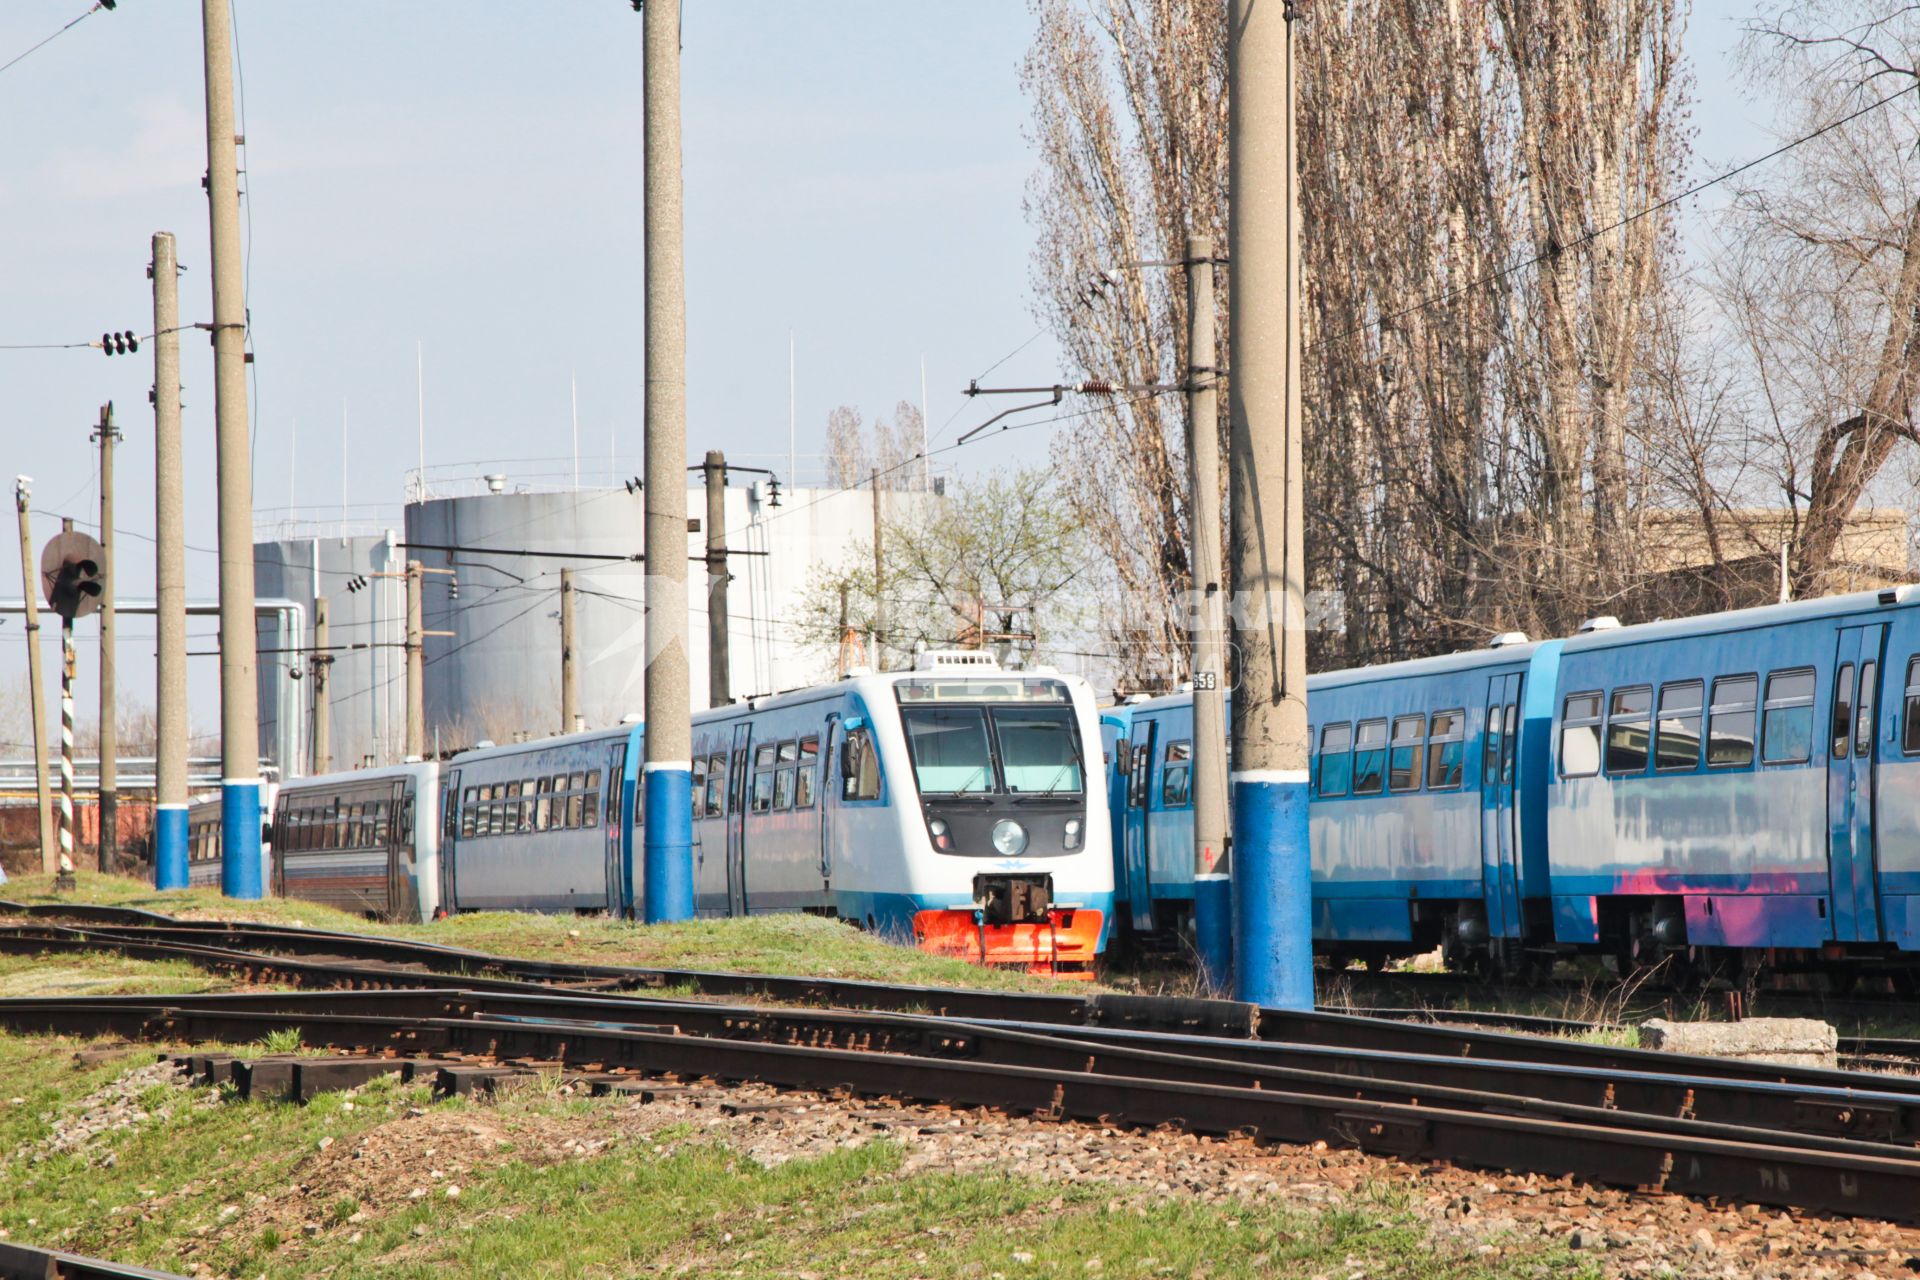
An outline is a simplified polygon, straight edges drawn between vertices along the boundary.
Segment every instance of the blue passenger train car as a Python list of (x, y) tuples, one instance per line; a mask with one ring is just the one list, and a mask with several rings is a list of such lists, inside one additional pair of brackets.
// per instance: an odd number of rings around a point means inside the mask
[(1592, 632), (1565, 642), (1555, 709), (1555, 763), (1548, 794), (1554, 937), (1562, 945), (1602, 948), (1631, 961), (1682, 949), (1694, 960), (1764, 959), (1783, 966), (1920, 951), (1920, 608), (1920, 591), (1902, 587), (1716, 615)]

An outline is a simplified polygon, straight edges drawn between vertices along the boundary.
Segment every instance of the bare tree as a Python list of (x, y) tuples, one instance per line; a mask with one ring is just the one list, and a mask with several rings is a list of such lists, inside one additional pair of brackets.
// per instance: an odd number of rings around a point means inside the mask
[(1788, 152), (1770, 172), (1767, 187), (1743, 189), (1729, 217), (1728, 250), (1718, 281), (1723, 311), (1753, 362), (1746, 400), (1752, 432), (1768, 449), (1778, 490), (1794, 513), (1792, 575), (1795, 594), (1818, 594), (1830, 587), (1846, 523), (1901, 445), (1920, 441), (1913, 410), (1920, 379), (1920, 164), (1915, 155), (1920, 116), (1906, 91), (1920, 84), (1920, 14), (1908, 5), (1870, 7), (1833, 0), (1819, 0), (1763, 15), (1744, 46), (1751, 67), (1780, 97), (1784, 131), (1814, 138)]

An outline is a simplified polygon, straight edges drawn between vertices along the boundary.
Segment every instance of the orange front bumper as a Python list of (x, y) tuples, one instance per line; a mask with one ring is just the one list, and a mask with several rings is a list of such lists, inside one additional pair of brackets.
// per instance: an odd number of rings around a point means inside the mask
[(980, 923), (971, 909), (925, 910), (913, 916), (913, 930), (916, 946), (929, 953), (952, 956), (988, 966), (1020, 968), (1033, 973), (1091, 981), (1104, 920), (1101, 911), (1059, 907), (1049, 912), (1046, 923), (991, 925)]

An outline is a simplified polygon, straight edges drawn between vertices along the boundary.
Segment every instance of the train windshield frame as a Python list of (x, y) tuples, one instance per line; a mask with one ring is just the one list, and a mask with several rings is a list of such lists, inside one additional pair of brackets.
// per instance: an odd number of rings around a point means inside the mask
[(1070, 705), (944, 702), (934, 705), (903, 702), (899, 710), (917, 787), (923, 796), (959, 798), (1078, 796), (1085, 792), (1085, 771), (1077, 720)]

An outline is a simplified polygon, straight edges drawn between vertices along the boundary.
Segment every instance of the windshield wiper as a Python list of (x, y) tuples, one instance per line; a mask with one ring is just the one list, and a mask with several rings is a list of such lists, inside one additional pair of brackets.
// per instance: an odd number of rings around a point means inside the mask
[[(1014, 794), (1014, 803), (1045, 800), (1055, 796), (1059, 787), (1078, 766), (1077, 760), (1062, 764), (1048, 787), (1041, 791), (1018, 793)], [(1077, 787), (1066, 795), (1076, 795), (1080, 793), (1080, 788)]]

